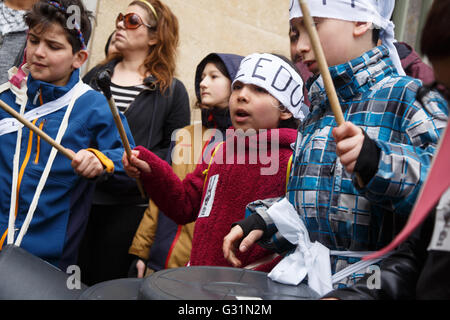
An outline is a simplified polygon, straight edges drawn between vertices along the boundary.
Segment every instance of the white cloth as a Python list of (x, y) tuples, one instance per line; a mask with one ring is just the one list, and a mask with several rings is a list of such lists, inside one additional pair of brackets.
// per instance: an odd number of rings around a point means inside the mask
[(301, 109), (304, 107), (303, 82), (299, 74), (287, 63), (277, 56), (265, 53), (261, 54), (255, 53), (244, 58), (241, 63), (233, 84), (237, 81), (247, 84), (253, 84), (265, 89), (293, 114), (295, 118), (303, 120), (305, 116)]
[[(395, 39), (394, 28), (396, 27), (390, 19), (395, 6), (395, 0), (310, 0), (306, 0), (312, 17), (330, 18), (348, 21), (370, 22), (373, 23), (375, 28), (381, 28), (380, 39), (383, 45), (387, 47), (394, 65), (400, 75), (405, 75), (398, 53), (394, 45)], [(290, 7), (290, 19), (298, 18), (303, 16), (298, 0), (291, 0)]]
[(268, 275), (273, 280), (284, 284), (297, 285), (308, 275), (308, 285), (320, 295), (324, 295), (332, 290), (332, 282), (330, 260), (330, 250), (318, 242), (311, 243), (307, 229), (303, 222), (299, 217), (295, 209), (285, 197), (284, 199), (270, 207), (267, 213), (275, 223), (280, 233), (291, 243), (297, 245), (295, 252), (286, 256), (277, 265)]
[[(25, 119), (31, 122), (36, 119), (47, 115), (57, 111), (67, 106), (73, 98), (74, 94), (78, 91), (80, 96), (86, 92), (93, 89), (91, 87), (81, 82), (80, 82), (71, 89), (71, 90), (61, 97), (55, 100), (42, 105), (27, 112), (23, 116)], [(18, 131), (24, 125), (14, 118), (6, 118), (0, 121), (0, 136), (14, 132)], [(15, 86), (9, 85), (11, 88)]]

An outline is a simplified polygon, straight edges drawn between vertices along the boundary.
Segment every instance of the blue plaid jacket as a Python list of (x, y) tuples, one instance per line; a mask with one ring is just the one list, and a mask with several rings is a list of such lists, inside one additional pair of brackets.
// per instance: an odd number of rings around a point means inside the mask
[[(311, 111), (299, 128), (294, 154), (294, 158), (286, 196), (293, 205), (309, 230), (311, 241), (318, 241), (332, 250), (366, 251), (379, 249), (389, 243), (405, 224), (428, 170), (439, 139), (447, 123), (448, 111), (446, 102), (435, 92), (430, 92), (424, 99), (424, 108), (416, 99), (416, 92), (422, 84), (419, 80), (397, 74), (384, 46), (379, 46), (350, 62), (329, 68), (344, 115), (345, 119), (362, 128), (381, 150), (381, 154), (377, 173), (365, 188), (359, 190), (354, 176), (348, 173), (341, 164), (336, 154), (336, 144), (331, 131), (337, 126), (324, 87), (322, 77), (318, 78), (309, 83), (309, 96), (311, 103)], [(292, 248), (287, 241), (282, 241), (281, 234), (277, 233), (265, 244), (279, 252)], [(359, 259), (332, 257), (332, 273), (336, 272)], [(264, 218), (270, 229), (274, 227), (266, 214), (258, 212)]]

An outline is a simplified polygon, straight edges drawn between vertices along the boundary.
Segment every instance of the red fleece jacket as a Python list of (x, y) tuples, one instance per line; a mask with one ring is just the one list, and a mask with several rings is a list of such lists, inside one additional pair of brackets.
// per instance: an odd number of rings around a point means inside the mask
[[(296, 130), (283, 128), (271, 130), (248, 137), (242, 138), (236, 134), (227, 136), (225, 143), (221, 145), (214, 157), (208, 172), (206, 184), (204, 171), (208, 168), (209, 159), (214, 148), (208, 148), (207, 155), (202, 158), (208, 160), (198, 164), (194, 172), (190, 174), (182, 181), (174, 174), (170, 166), (145, 148), (139, 146), (135, 149), (140, 151), (139, 158), (147, 162), (152, 169), (150, 174), (142, 174), (141, 179), (145, 188), (149, 195), (162, 212), (179, 224), (185, 224), (196, 220), (193, 238), (190, 265), (231, 266), (224, 258), (222, 250), (223, 239), (230, 230), (231, 224), (244, 218), (246, 205), (256, 200), (284, 196), (286, 189), (286, 180), (288, 161), (292, 154), (291, 144), (296, 141)], [(212, 177), (219, 176), (213, 200), (209, 215), (197, 219)], [(254, 246), (244, 254), (236, 254), (244, 266), (259, 260), (272, 253), (258, 246)], [(263, 168), (272, 168), (272, 175), (265, 175), (261, 174)], [(262, 152), (263, 157), (255, 156), (260, 154), (262, 150), (269, 150)], [(239, 153), (235, 150), (245, 150)]]

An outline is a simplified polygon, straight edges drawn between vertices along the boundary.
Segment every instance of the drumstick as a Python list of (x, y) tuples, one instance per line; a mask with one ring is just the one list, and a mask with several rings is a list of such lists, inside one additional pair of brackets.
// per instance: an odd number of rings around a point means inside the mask
[[(321, 44), (319, 36), (312, 17), (310, 13), (309, 8), (305, 0), (299, 0), (299, 4), (303, 13), (304, 23), (308, 33), (318, 66), (323, 79), (325, 88), (330, 104), (332, 110), (336, 121), (338, 126), (342, 125), (345, 121), (342, 111), (331, 76)], [(356, 178), (361, 188), (365, 185), (359, 174), (355, 173)]]
[[(113, 117), (120, 135), (128, 160), (130, 160), (131, 156), (131, 148), (122, 122), (117, 108), (113, 98), (112, 97), (111, 88), (110, 90), (111, 78), (110, 73), (106, 70), (98, 75), (97, 79), (97, 83), (99, 87), (103, 92), (108, 101), (109, 106), (113, 115)], [(143, 199), (147, 198), (141, 182), (137, 179), (137, 185)]]
[(68, 150), (54, 140), (43, 131), (37, 127), (4, 102), (0, 100), (0, 107), (3, 109), (28, 128), (48, 143), (55, 148), (70, 160), (73, 161), (74, 157)]

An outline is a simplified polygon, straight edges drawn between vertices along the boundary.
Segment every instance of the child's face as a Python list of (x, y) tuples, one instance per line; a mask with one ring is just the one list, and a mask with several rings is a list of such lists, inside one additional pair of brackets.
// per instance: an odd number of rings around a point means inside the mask
[(207, 63), (202, 73), (200, 85), (201, 103), (206, 106), (211, 107), (215, 107), (224, 108), (228, 107), (230, 94), (231, 94), (231, 81), (226, 76), (221, 73), (214, 63)]
[[(148, 27), (146, 25), (142, 24), (138, 27), (134, 29), (130, 29), (125, 27), (124, 21), (119, 21), (116, 26), (115, 41), (115, 47), (121, 52), (141, 52), (145, 54), (145, 57), (148, 53), (149, 47), (155, 45), (157, 41), (155, 37), (152, 37)], [(133, 5), (128, 7), (124, 14), (134, 13), (139, 16), (143, 23), (149, 24), (148, 14), (145, 9), (137, 5)]]
[[(354, 31), (355, 23), (353, 22), (327, 18), (314, 18), (319, 37), (328, 66), (335, 66), (349, 61), (357, 57), (365, 51), (355, 50), (354, 36)], [(295, 18), (290, 21), (290, 30), (289, 34), (290, 40), (291, 57), (294, 63), (303, 62), (312, 73), (319, 74), (319, 69), (309, 36), (303, 22), (303, 18)]]
[(67, 39), (64, 29), (58, 24), (52, 24), (48, 29), (42, 32), (39, 25), (29, 30), (29, 36), (27, 42), (27, 50), (26, 52), (28, 67), (33, 78), (59, 86), (65, 86), (70, 78), (72, 71), (81, 67), (84, 62), (87, 58), (87, 52), (82, 50), (73, 54), (71, 45)]
[(281, 112), (279, 101), (264, 89), (258, 86), (251, 84), (246, 84), (236, 81), (233, 86), (229, 106), (232, 123), (235, 129), (241, 129), (246, 132), (249, 129), (253, 129), (257, 131), (263, 129), (277, 129), (280, 121), (287, 119), (292, 116), (289, 113)]

